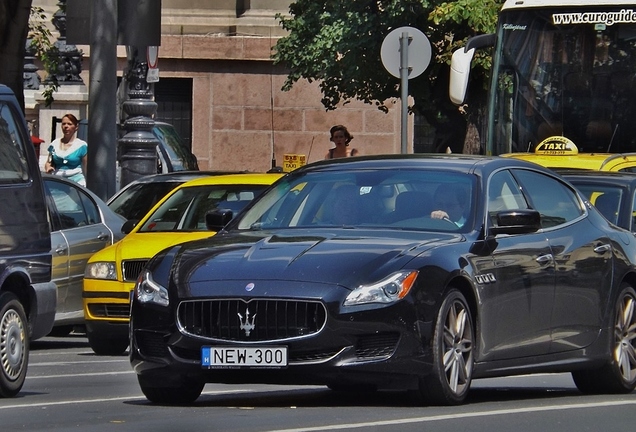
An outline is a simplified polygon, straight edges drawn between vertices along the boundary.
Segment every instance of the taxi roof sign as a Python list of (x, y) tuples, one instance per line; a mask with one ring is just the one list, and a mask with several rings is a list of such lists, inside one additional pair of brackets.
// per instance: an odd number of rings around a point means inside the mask
[(539, 143), (535, 149), (535, 154), (550, 155), (577, 155), (579, 151), (576, 145), (568, 138), (561, 136), (552, 136)]

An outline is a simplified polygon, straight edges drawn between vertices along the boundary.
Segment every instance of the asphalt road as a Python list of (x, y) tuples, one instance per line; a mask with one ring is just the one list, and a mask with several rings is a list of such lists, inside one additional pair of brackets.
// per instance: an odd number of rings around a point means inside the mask
[(505, 432), (634, 431), (636, 423), (636, 395), (584, 396), (577, 391), (569, 374), (528, 376), (474, 381), (468, 403), (459, 407), (422, 407), (415, 404), (403, 393), (335, 393), (323, 387), (293, 387), (254, 385), (207, 385), (202, 396), (190, 407), (153, 406), (142, 395), (126, 356), (102, 357), (93, 354), (82, 334), (63, 338), (45, 338), (32, 344), (28, 376), (22, 391), (16, 398), (0, 399), (0, 431), (151, 431), (155, 432), (222, 431), (252, 432), (277, 431), (436, 431)]

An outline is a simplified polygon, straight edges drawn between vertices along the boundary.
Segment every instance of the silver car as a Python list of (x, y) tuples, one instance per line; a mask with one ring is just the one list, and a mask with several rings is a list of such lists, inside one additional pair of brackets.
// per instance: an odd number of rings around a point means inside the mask
[(92, 254), (124, 237), (121, 228), (126, 219), (112, 211), (99, 197), (86, 188), (74, 182), (58, 176), (43, 174), (51, 226), (52, 268), (52, 280), (57, 286), (57, 306), (54, 326), (51, 335), (64, 336), (71, 332), (74, 326), (84, 324), (82, 290), (84, 271), (87, 261)]

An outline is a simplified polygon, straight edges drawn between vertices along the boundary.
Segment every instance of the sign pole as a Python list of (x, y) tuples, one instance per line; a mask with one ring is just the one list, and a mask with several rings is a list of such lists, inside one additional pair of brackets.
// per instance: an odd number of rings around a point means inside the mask
[(407, 148), (408, 138), (408, 80), (419, 76), (429, 65), (432, 54), (430, 43), (425, 35), (418, 29), (411, 27), (401, 27), (391, 31), (385, 38), (382, 44), (380, 53), (382, 62), (387, 71), (393, 76), (400, 79), (401, 95), (401, 154), (407, 154), (409, 149)]
[(400, 63), (401, 95), (401, 154), (407, 154), (408, 130), (408, 82), (409, 78), (408, 47), (411, 40), (408, 32), (405, 31), (401, 33), (400, 42)]

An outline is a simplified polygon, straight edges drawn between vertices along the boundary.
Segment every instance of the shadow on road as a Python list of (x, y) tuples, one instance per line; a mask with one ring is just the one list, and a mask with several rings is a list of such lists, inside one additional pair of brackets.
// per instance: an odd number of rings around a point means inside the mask
[[(355, 392), (333, 391), (325, 387), (310, 387), (306, 389), (298, 389), (251, 392), (236, 392), (217, 394), (203, 393), (191, 407), (265, 407), (269, 408), (288, 407), (386, 407), (416, 407), (425, 405), (410, 393), (406, 392), (379, 391), (375, 392)], [(574, 388), (520, 388), (502, 388), (472, 389), (464, 406), (473, 406), (484, 403), (530, 400), (553, 400), (561, 398), (582, 396), (580, 392)], [(132, 405), (150, 405), (149, 401), (127, 401)]]
[(81, 333), (72, 333), (64, 337), (52, 337), (48, 336), (31, 342), (29, 348), (33, 351), (49, 349), (78, 348), (89, 347), (86, 335)]

